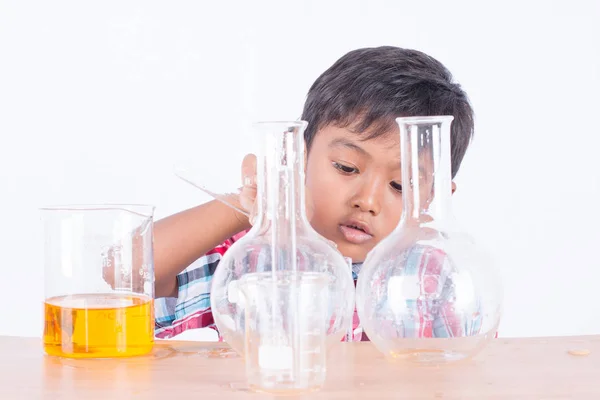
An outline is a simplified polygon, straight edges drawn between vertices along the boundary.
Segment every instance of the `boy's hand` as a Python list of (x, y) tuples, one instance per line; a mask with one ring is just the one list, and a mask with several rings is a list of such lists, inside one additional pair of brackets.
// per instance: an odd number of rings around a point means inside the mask
[[(240, 191), (239, 200), (240, 206), (249, 213), (248, 222), (253, 226), (258, 210), (256, 204), (256, 195), (257, 191), (256, 186), (256, 156), (253, 154), (246, 154), (242, 163), (242, 187)], [(310, 195), (307, 188), (305, 189), (306, 207), (306, 216), (309, 222), (311, 221), (313, 216), (313, 206)], [(326, 240), (335, 248), (338, 246), (333, 242), (324, 238)]]
[(242, 208), (249, 213), (248, 221), (252, 226), (257, 213), (256, 194), (257, 196), (257, 167), (256, 156), (253, 154), (247, 154), (242, 161), (242, 187), (239, 196), (239, 201)]
[[(255, 154), (247, 154), (242, 161), (242, 187), (239, 196), (239, 203), (242, 208), (249, 213), (248, 222), (253, 225), (258, 211), (256, 199), (257, 191), (257, 160)], [(313, 214), (313, 206), (307, 187), (305, 193), (306, 212), (308, 221), (311, 221)], [(332, 246), (337, 248), (337, 246), (334, 242), (327, 240)]]
[[(255, 154), (247, 154), (242, 161), (242, 183), (243, 185), (240, 191), (239, 202), (242, 208), (249, 213), (249, 222), (253, 226), (257, 211), (256, 197), (257, 193), (257, 162)], [(312, 202), (310, 202), (310, 197), (308, 193), (308, 189), (305, 189), (306, 207), (307, 218), (310, 222), (312, 218), (313, 210)]]

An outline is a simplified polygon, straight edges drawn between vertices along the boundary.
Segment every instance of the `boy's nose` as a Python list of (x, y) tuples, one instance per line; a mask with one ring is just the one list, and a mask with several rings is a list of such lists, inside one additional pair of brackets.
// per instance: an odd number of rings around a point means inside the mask
[(376, 216), (380, 213), (381, 209), (381, 197), (383, 194), (381, 185), (375, 182), (370, 182), (372, 184), (364, 185), (361, 189), (351, 200), (351, 204), (353, 208), (357, 208), (364, 212), (368, 212), (374, 216)]

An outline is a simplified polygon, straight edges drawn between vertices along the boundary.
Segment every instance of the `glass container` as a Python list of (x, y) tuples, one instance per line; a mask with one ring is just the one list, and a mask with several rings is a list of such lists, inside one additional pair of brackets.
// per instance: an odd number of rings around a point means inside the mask
[(322, 305), (327, 303), (329, 278), (328, 274), (317, 272), (273, 271), (268, 272), (248, 273), (241, 278), (238, 286), (245, 304), (245, 357), (248, 385), (251, 390), (276, 394), (298, 394), (320, 389), (324, 383), (326, 375), (326, 335), (328, 327), (326, 310)]
[(45, 275), (44, 330), (43, 335), (44, 351), (49, 355), (73, 358), (98, 358), (135, 356), (150, 353), (154, 344), (154, 321), (153, 206), (135, 205), (79, 205), (43, 208)]
[(452, 116), (398, 117), (401, 154), (403, 208), (399, 225), (368, 254), (358, 277), (356, 297), (358, 314), (366, 335), (379, 350), (391, 359), (399, 359), (424, 363), (440, 363), (465, 359), (478, 353), (496, 334), (501, 315), (502, 285), (489, 257), (459, 225), (452, 213), (451, 204), (452, 187), (451, 164), (451, 133)]

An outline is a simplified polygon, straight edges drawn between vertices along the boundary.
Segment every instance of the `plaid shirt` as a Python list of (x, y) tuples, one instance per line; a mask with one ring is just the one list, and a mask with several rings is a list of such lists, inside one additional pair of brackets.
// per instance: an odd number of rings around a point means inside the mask
[[(212, 316), (210, 301), (210, 293), (212, 277), (220, 260), (227, 250), (248, 231), (245, 231), (227, 240), (194, 262), (177, 276), (178, 298), (158, 298), (155, 302), (155, 336), (162, 339), (174, 337), (188, 329), (211, 328), (218, 332)], [(465, 319), (464, 314), (453, 314), (450, 307), (433, 311), (433, 302), (423, 302), (414, 300), (406, 303), (408, 309), (413, 311), (415, 315), (402, 322), (401, 327), (392, 324), (385, 329), (403, 330), (403, 335), (411, 337), (451, 337), (477, 334), (481, 328), (481, 312), (469, 313), (469, 317)], [(407, 256), (411, 259), (407, 263), (409, 275), (414, 277), (421, 284), (417, 289), (422, 294), (437, 294), (439, 299), (453, 296), (453, 284), (449, 278), (451, 271), (447, 258), (438, 250), (431, 248), (417, 248)], [(355, 308), (352, 328), (343, 339), (343, 341), (363, 341), (368, 340), (361, 326)], [(352, 272), (355, 283), (362, 264), (358, 263), (352, 265)], [(376, 278), (382, 282), (389, 277), (382, 274)]]

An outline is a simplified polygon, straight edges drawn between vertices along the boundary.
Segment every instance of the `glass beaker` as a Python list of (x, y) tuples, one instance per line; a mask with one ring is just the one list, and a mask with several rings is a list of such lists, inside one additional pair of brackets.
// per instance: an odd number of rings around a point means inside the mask
[(451, 165), (451, 116), (397, 118), (400, 134), (403, 210), (401, 219), (395, 230), (370, 251), (362, 267), (357, 282), (357, 311), (365, 332), (378, 349), (391, 359), (400, 359), (425, 363), (439, 363), (465, 359), (478, 353), (496, 334), (501, 315), (502, 285), (489, 257), (461, 228), (453, 215), (451, 207), (452, 182)]
[(212, 279), (210, 302), (215, 323), (224, 340), (240, 355), (244, 353), (244, 328), (243, 323), (244, 305), (239, 299), (238, 280), (247, 273), (277, 271), (324, 272), (331, 278), (328, 282), (328, 302), (322, 305), (326, 310), (328, 344), (332, 345), (341, 341), (345, 336), (352, 323), (355, 289), (351, 270), (342, 254), (312, 228), (306, 216), (304, 164), (305, 158), (303, 133), (307, 125), (304, 121), (278, 122), (265, 122), (254, 124), (254, 130), (259, 147), (257, 151), (257, 213), (252, 229), (243, 237), (231, 246), (220, 261)]
[(45, 243), (44, 351), (50, 355), (77, 358), (98, 358), (131, 356), (147, 354), (152, 350), (154, 342), (154, 319), (153, 206), (139, 205), (78, 205), (42, 208)]
[(330, 278), (329, 274), (313, 272), (272, 271), (271, 272), (249, 273), (240, 278), (239, 287), (245, 306), (244, 322), (245, 342), (245, 357), (248, 385), (251, 390), (276, 394), (295, 394), (320, 389), (324, 383), (326, 375), (326, 340), (328, 324), (326, 320), (327, 312), (323, 304), (327, 304), (328, 286)]

